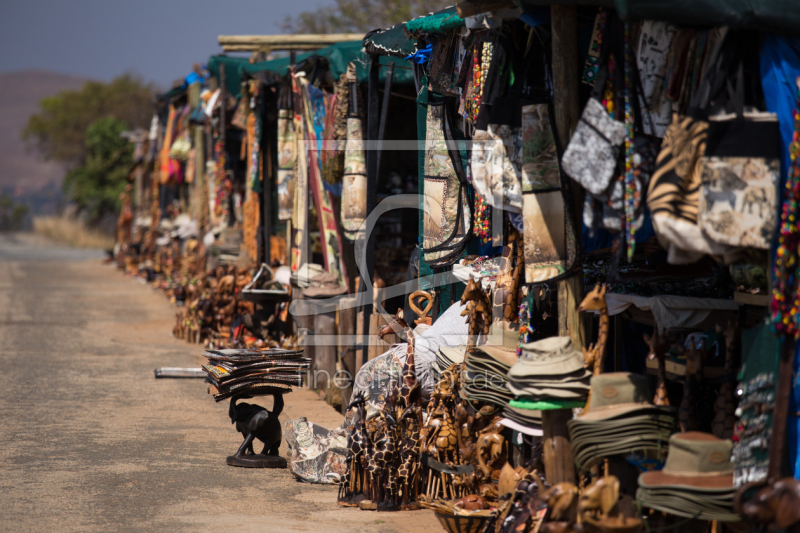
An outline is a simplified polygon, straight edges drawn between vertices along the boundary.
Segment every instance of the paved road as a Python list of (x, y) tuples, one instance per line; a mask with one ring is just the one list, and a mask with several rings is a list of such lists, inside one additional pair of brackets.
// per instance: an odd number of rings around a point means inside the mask
[[(240, 439), (227, 418), (227, 405), (214, 403), (200, 380), (155, 380), (152, 369), (162, 366), (200, 366), (200, 347), (171, 338), (175, 310), (160, 293), (101, 262), (102, 253), (52, 247), (25, 236), (0, 235), (0, 360), (2, 367), (0, 434), (0, 532), (63, 531), (377, 531), (438, 531), (440, 527), (431, 512), (378, 513), (337, 508), (335, 488), (297, 482), (288, 471), (241, 469), (225, 466), (225, 457), (237, 449)], [(329, 427), (337, 426), (342, 417), (307, 390), (290, 393), (282, 420), (303, 416)]]

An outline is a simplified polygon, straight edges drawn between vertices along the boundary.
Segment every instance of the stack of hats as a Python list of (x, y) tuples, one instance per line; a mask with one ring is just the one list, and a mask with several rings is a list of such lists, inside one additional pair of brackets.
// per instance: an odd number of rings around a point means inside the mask
[(302, 357), (303, 350), (292, 350), (272, 349), (260, 351), (244, 349), (226, 349), (224, 350), (208, 350), (202, 354), (210, 360), (202, 366), (207, 373), (206, 382), (210, 383), (209, 391), (217, 402), (235, 396), (249, 396), (280, 394), (290, 392), (292, 386), (302, 386), (303, 376), (312, 363), (310, 359)]
[(647, 469), (651, 466), (660, 466), (667, 448), (667, 442), (675, 427), (675, 412), (673, 408), (656, 406), (651, 403), (647, 377), (628, 373), (610, 373), (591, 376), (591, 397), (587, 412), (567, 423), (575, 461), (580, 469), (587, 469), (602, 459), (614, 455), (622, 455), (637, 462), (640, 469)]
[(440, 374), (454, 364), (459, 364), (464, 361), (466, 349), (466, 345), (461, 345), (454, 347), (440, 346), (439, 351), (436, 356), (436, 365)]
[(518, 361), (508, 372), (508, 390), (517, 397), (509, 401), (504, 413), (504, 425), (531, 435), (541, 435), (541, 409), (568, 409), (584, 406), (588, 394), (591, 372), (584, 368), (584, 358), (582, 352), (573, 348), (570, 337), (551, 337), (531, 343), (521, 345), (522, 354)]
[(462, 375), (462, 387), (461, 392), (469, 401), (486, 402), (505, 407), (513, 397), (507, 387), (507, 374), (509, 370), (518, 360), (516, 348), (493, 345), (484, 345), (471, 348), (466, 352), (464, 369)]
[(741, 522), (741, 517), (733, 511), (734, 490), (733, 483), (733, 475), (734, 465), (731, 461), (733, 444), (730, 440), (718, 438), (708, 433), (694, 432), (674, 434), (669, 440), (669, 451), (664, 468), (659, 471), (646, 472), (640, 475), (638, 483), (640, 487), (636, 493), (637, 500), (642, 506), (682, 517), (729, 522)]

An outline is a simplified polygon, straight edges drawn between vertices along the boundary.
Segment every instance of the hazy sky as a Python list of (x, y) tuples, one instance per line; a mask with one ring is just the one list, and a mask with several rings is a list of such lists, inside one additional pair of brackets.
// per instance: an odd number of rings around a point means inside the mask
[(319, 6), (333, 4), (331, 0), (4, 0), (0, 11), (0, 72), (30, 69), (47, 70), (107, 80), (125, 72), (133, 72), (166, 88), (176, 79), (185, 76), (195, 62), (205, 62), (209, 56), (221, 52), (216, 40), (219, 34), (281, 34), (280, 25), (285, 16), (313, 10)]

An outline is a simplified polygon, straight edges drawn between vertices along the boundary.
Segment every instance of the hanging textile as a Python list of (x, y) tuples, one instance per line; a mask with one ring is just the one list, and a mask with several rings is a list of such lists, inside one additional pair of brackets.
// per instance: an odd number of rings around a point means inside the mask
[(471, 225), (471, 209), (466, 195), (465, 178), (459, 151), (450, 149), (448, 144), (454, 144), (455, 137), (444, 99), (430, 93), (427, 109), (424, 178), (424, 222), (423, 243), (424, 259), (433, 266), (448, 266), (456, 261), (462, 252), (470, 235)]
[(296, 150), (294, 160), (294, 169), (292, 173), (292, 180), (294, 184), (293, 205), (290, 212), (291, 220), (291, 269), (295, 273), (310, 260), (309, 249), (308, 220), (309, 211), (308, 162), (307, 152), (304, 148), (305, 144), (302, 140), (304, 128), (304, 102), (299, 80), (293, 77), (292, 82), (293, 111), (292, 118), (292, 132), (295, 139)]
[(348, 68), (347, 79), (350, 89), (351, 103), (347, 118), (347, 137), (345, 151), (345, 166), (343, 175), (341, 209), (340, 217), (345, 237), (353, 241), (367, 216), (367, 182), (364, 147), (363, 142), (363, 129), (359, 111), (358, 87), (355, 77), (355, 64), (351, 63)]
[(321, 137), (324, 126), (325, 96), (323, 91), (310, 85), (304, 77), (298, 78), (304, 100), (305, 122), (305, 136), (308, 161), (308, 187), (312, 195), (317, 210), (320, 233), (320, 241), (325, 269), (329, 272), (336, 274), (341, 282), (345, 279), (345, 273), (341, 261), (341, 246), (331, 200), (331, 193), (324, 189), (321, 173), (320, 148), (322, 141)]
[(278, 220), (291, 220), (294, 207), (295, 185), (295, 170), (297, 158), (297, 141), (295, 135), (295, 127), (291, 105), (291, 90), (285, 86), (281, 90), (281, 107), (278, 112), (277, 131), (278, 164), (277, 181), (278, 209)]
[(170, 104), (166, 128), (164, 131), (159, 158), (159, 178), (162, 185), (168, 183), (177, 163), (170, 159), (169, 153), (172, 143), (176, 116), (177, 112), (174, 106)]

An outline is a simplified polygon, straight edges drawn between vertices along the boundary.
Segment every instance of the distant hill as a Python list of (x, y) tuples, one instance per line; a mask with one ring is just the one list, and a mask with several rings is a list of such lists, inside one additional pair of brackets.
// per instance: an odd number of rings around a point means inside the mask
[(35, 152), (27, 152), (19, 134), (30, 116), (38, 111), (40, 100), (66, 89), (78, 89), (88, 80), (80, 77), (44, 71), (30, 70), (0, 73), (0, 190), (13, 190), (15, 196), (25, 197), (46, 188), (50, 191), (59, 188), (64, 176), (64, 169), (55, 163), (42, 161)]

